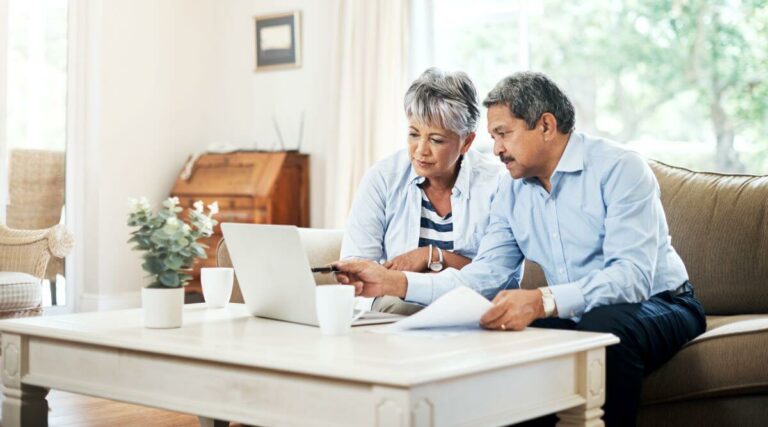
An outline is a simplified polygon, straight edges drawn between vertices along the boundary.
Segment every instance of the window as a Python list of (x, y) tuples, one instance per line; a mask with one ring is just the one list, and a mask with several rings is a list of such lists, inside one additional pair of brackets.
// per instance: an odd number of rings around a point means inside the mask
[[(432, 64), (445, 69), (466, 71), (477, 85), (481, 100), (499, 79), (516, 71), (529, 69), (544, 72), (561, 86), (575, 104), (577, 130), (624, 143), (647, 157), (688, 168), (729, 173), (768, 174), (768, 3), (743, 0), (638, 1), (598, 0), (587, 2), (552, 0), (533, 2), (518, 0), (473, 0), (470, 7), (464, 0), (416, 0), (414, 17), (415, 59), (417, 64)], [(477, 140), (489, 150), (490, 139), (481, 127)]]
[[(0, 57), (4, 52), (5, 87), (0, 91), (5, 107), (5, 134), (0, 137), (0, 159), (7, 166), (0, 170), (5, 218), (1, 218), (9, 227), (23, 229), (47, 228), (63, 221), (65, 182), (65, 163), (67, 108), (67, 56), (68, 0), (27, 1), (23, 0), (9, 0), (0, 4), (7, 7), (7, 31), (4, 44), (0, 42)], [(43, 306), (65, 305), (64, 262), (53, 258), (49, 263), (43, 294)]]

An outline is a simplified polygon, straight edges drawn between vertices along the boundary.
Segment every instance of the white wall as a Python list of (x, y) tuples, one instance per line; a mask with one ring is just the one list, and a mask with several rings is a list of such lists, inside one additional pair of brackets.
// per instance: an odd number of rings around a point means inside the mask
[[(186, 157), (214, 142), (227, 142), (242, 146), (269, 149), (277, 139), (271, 120), (274, 114), (289, 145), (296, 142), (301, 111), (305, 112), (303, 151), (311, 155), (311, 225), (322, 228), (325, 150), (336, 123), (332, 61), (337, 0), (250, 1), (238, 0), (85, 0), (89, 2), (87, 53), (80, 57), (89, 62), (86, 134), (82, 143), (86, 146), (84, 174), (84, 235), (80, 278), (80, 310), (120, 308), (139, 305), (139, 289), (146, 284), (138, 253), (130, 251), (128, 243), (127, 198), (145, 195), (156, 204), (167, 196)], [(253, 16), (293, 10), (303, 11), (303, 63), (300, 69), (254, 73)]]
[(126, 224), (128, 197), (146, 196), (156, 203), (167, 196), (184, 161), (189, 154), (203, 149), (208, 141), (206, 112), (211, 80), (208, 63), (211, 55), (210, 19), (214, 2), (207, 0), (110, 0), (94, 2), (88, 22), (90, 28), (87, 60), (92, 62), (88, 84), (91, 95), (89, 114), (86, 121), (89, 128), (85, 196), (86, 213), (84, 245), (86, 257), (81, 285), (81, 309), (111, 308), (137, 305), (140, 287), (146, 285), (138, 253), (132, 252), (126, 242), (130, 231)]
[[(277, 146), (278, 139), (272, 120), (276, 118), (288, 149), (296, 147), (302, 110), (305, 116), (301, 151), (310, 154), (311, 224), (316, 227), (324, 227), (323, 190), (326, 158), (326, 148), (332, 139), (336, 124), (335, 75), (334, 66), (336, 21), (338, 4), (337, 0), (300, 0), (266, 1), (230, 0), (216, 4), (212, 32), (216, 35), (212, 61), (212, 88), (208, 114), (210, 136), (216, 140), (253, 148), (270, 149)], [(254, 27), (253, 16), (291, 11), (299, 9), (302, 13), (302, 66), (297, 69), (274, 71), (254, 72)]]

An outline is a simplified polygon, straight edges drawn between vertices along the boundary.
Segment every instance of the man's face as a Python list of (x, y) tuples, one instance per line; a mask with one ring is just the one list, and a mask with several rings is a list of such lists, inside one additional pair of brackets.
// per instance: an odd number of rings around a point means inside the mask
[(546, 162), (544, 135), (539, 122), (535, 128), (529, 130), (527, 125), (524, 121), (513, 116), (508, 106), (502, 104), (491, 106), (488, 110), (487, 116), (488, 120), (488, 130), (494, 141), (494, 154), (500, 158), (513, 178), (517, 179), (537, 176), (542, 173)]

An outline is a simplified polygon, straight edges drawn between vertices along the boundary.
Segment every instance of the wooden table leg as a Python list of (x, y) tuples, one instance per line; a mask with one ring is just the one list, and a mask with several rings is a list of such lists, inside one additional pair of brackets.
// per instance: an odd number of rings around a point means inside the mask
[(46, 427), (48, 423), (48, 403), (46, 399), (48, 389), (21, 383), (21, 378), (27, 373), (28, 355), (26, 338), (13, 334), (3, 333), (2, 338), (2, 374), (4, 399), (2, 405), (2, 425), (6, 427), (29, 426), (37, 426)]
[(231, 424), (227, 421), (225, 421), (214, 419), (203, 417), (198, 417), (200, 427), (227, 427)]
[(4, 387), (4, 399), (2, 405), (2, 426), (7, 427), (34, 426), (46, 427), (48, 424), (48, 403), (46, 397), (49, 390), (44, 388), (26, 385), (22, 385), (20, 389)]
[(583, 426), (588, 427), (603, 427), (604, 423), (602, 419), (603, 412), (602, 407), (605, 401), (605, 348), (600, 348), (579, 354), (578, 388), (580, 393), (586, 400), (585, 404), (558, 413), (559, 420), (557, 427)]

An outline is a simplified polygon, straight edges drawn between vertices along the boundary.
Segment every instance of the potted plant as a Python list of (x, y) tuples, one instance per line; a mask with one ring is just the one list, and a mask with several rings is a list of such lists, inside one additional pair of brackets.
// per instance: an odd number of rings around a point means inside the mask
[(194, 203), (194, 209), (188, 209), (187, 222), (178, 217), (182, 210), (177, 197), (171, 197), (162, 202), (162, 207), (156, 214), (152, 211), (146, 197), (139, 200), (131, 199), (128, 225), (137, 229), (131, 233), (131, 238), (127, 241), (134, 244), (133, 250), (144, 251), (142, 268), (150, 275), (151, 283), (142, 290), (142, 304), (144, 315), (144, 326), (150, 328), (173, 328), (181, 326), (184, 297), (183, 287), (192, 277), (190, 273), (195, 259), (207, 259), (205, 250), (207, 246), (198, 242), (201, 237), (210, 237), (217, 222), (212, 218), (218, 211), (217, 201), (209, 205), (207, 214), (202, 200)]

